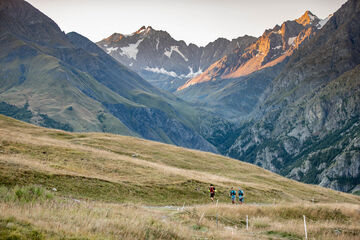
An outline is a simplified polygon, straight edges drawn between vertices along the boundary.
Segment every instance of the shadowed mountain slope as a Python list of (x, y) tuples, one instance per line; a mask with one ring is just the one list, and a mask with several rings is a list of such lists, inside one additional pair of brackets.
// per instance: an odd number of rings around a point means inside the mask
[[(70, 33), (65, 35), (53, 21), (26, 2), (21, 0), (5, 0), (0, 3), (1, 20), (0, 25), (0, 78), (0, 101), (5, 102), (4, 108), (31, 112), (31, 116), (27, 121), (50, 127), (57, 126), (66, 130), (83, 131), (103, 131), (137, 136), (182, 146), (210, 151), (217, 150), (197, 133), (199, 122), (194, 120), (200, 118), (200, 112), (194, 108), (172, 95), (155, 88), (137, 74), (119, 63), (105, 53), (93, 43), (84, 37), (76, 33)], [(55, 124), (46, 124), (50, 121)]]

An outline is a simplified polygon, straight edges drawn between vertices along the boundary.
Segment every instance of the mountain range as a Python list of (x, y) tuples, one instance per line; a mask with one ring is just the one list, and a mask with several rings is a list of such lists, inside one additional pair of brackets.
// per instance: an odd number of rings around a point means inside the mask
[(328, 19), (321, 20), (309, 11), (306, 11), (301, 17), (292, 21), (287, 21), (282, 24), (274, 26), (274, 28), (266, 30), (255, 42), (245, 49), (237, 49), (232, 53), (226, 55), (214, 63), (205, 71), (182, 86), (178, 88), (177, 95), (185, 100), (205, 105), (209, 105), (228, 119), (242, 119), (252, 112), (255, 106), (257, 105), (261, 95), (272, 81), (280, 72), (285, 65), (289, 57), (302, 45), (315, 35), (324, 25)]
[(203, 47), (199, 47), (193, 43), (188, 45), (183, 41), (178, 41), (174, 39), (165, 31), (156, 30), (149, 26), (147, 27), (143, 26), (138, 30), (131, 34), (125, 34), (115, 33), (96, 44), (121, 63), (135, 71), (141, 76), (155, 86), (165, 90), (173, 92), (188, 80), (194, 77), (210, 66), (215, 61), (227, 54), (231, 53), (236, 49), (244, 49), (256, 40), (256, 37), (245, 36), (234, 39), (230, 41), (224, 38), (219, 38)]
[(204, 114), (171, 94), (162, 91), (154, 87), (135, 73), (116, 61), (88, 39), (74, 32), (65, 34), (60, 30), (56, 23), (26, 2), (21, 0), (1, 0), (0, 5), (0, 74), (1, 80), (0, 89), (1, 113), (44, 126), (76, 131), (95, 131), (108, 132), (131, 135), (197, 149), (216, 152), (217, 150), (198, 133), (200, 123), (195, 120)]
[(222, 154), (257, 165), (296, 180), (348, 192), (357, 192), (360, 188), (360, 124), (359, 120), (360, 80), (360, 1), (350, 0), (332, 15), (322, 20), (308, 10), (301, 17), (266, 30), (259, 38), (245, 36), (230, 40), (220, 38), (204, 47), (200, 47), (173, 39), (167, 32), (155, 30), (151, 27), (142, 27), (131, 35), (116, 33), (95, 44), (83, 36), (74, 32), (66, 34), (49, 18), (23, 0), (1, 0), (0, 8), (0, 113), (43, 126), (71, 131), (87, 131), (108, 132), (139, 137)]
[(229, 79), (242, 77), (265, 68), (273, 66), (284, 60), (288, 56), (292, 55), (293, 51), (299, 47), (302, 43), (312, 37), (318, 29), (321, 29), (326, 20), (321, 24), (319, 19), (309, 11), (306, 11), (303, 16), (295, 20), (284, 22), (281, 26), (277, 25), (272, 29), (268, 29), (252, 45), (244, 49), (236, 49), (236, 51), (226, 55), (211, 65), (208, 69), (179, 88), (181, 90), (193, 85), (209, 81), (213, 81), (217, 79)]
[[(253, 163), (299, 181), (315, 184), (343, 191), (353, 192), (360, 188), (360, 153), (359, 149), (360, 129), (359, 106), (360, 32), (358, 27), (360, 22), (360, 1), (350, 0), (331, 16), (326, 23), (279, 64), (253, 73), (245, 77), (231, 80), (222, 79), (221, 82), (231, 84), (233, 93), (228, 95), (232, 101), (245, 102), (256, 101), (241, 121), (237, 130), (232, 132), (228, 138), (235, 139), (232, 143), (227, 143), (223, 154), (245, 161)], [(223, 138), (216, 138), (212, 142), (219, 142), (225, 142)], [(201, 91), (201, 85), (206, 85), (211, 83), (198, 84), (200, 89), (198, 93), (208, 94)], [(240, 94), (234, 88), (240, 86)], [(266, 86), (260, 86), (265, 82), (261, 79), (266, 80)], [(220, 91), (214, 83), (216, 91)]]
[(360, 32), (358, 26), (360, 22), (360, 1), (351, 0), (346, 3), (336, 12), (316, 35), (298, 49), (289, 59), (287, 63), (265, 91), (260, 102), (254, 111), (256, 113), (242, 130), (237, 139), (229, 149), (228, 154), (239, 159), (245, 159), (286, 176), (302, 181), (336, 189), (343, 191), (354, 191), (359, 188), (360, 168), (359, 135), (359, 96)]

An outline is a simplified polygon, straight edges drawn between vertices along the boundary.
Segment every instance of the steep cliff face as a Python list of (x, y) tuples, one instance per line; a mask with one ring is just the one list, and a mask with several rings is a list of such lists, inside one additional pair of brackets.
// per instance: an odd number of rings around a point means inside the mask
[(178, 90), (182, 90), (189, 87), (200, 83), (225, 79), (237, 78), (248, 75), (256, 71), (273, 66), (283, 61), (286, 57), (291, 55), (302, 43), (312, 37), (317, 30), (322, 27), (319, 25), (320, 19), (311, 13), (312, 12), (306, 11), (302, 17), (293, 21), (286, 21), (281, 26), (277, 25), (272, 29), (266, 30), (262, 36), (254, 43), (245, 49), (241, 48), (237, 49), (232, 53), (226, 55), (213, 64), (201, 74), (195, 77), (179, 88)]
[(247, 47), (257, 39), (253, 37), (246, 36), (231, 40), (220, 38), (204, 47), (199, 47), (194, 44), (187, 45), (184, 41), (178, 41), (174, 39), (165, 31), (154, 30), (151, 26), (147, 27), (143, 26), (137, 31), (129, 35), (116, 33), (96, 44), (121, 63), (138, 73), (144, 78), (156, 86), (165, 90), (174, 91), (188, 80), (201, 73), (205, 69), (209, 67), (211, 63), (232, 52), (238, 48), (242, 49)]
[(317, 184), (343, 191), (352, 191), (358, 189), (360, 168), (359, 159), (360, 109), (358, 104), (360, 96), (360, 31), (358, 27), (360, 20), (360, 1), (349, 1), (337, 11), (314, 37), (296, 51), (282, 71), (267, 88), (264, 94), (264, 100), (255, 111), (257, 116), (243, 128), (238, 138), (230, 148), (228, 154), (239, 159), (251, 162), (281, 174), (304, 182)]

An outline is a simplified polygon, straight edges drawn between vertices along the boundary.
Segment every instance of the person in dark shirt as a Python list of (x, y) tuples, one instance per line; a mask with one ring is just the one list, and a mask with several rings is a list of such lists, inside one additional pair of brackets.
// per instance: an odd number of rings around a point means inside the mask
[(209, 190), (210, 194), (210, 197), (212, 201), (213, 203), (214, 201), (216, 190), (213, 184), (210, 184)]

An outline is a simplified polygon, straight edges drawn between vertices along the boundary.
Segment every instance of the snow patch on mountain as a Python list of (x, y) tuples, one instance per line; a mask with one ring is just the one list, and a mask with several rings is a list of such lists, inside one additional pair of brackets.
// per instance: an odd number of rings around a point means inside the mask
[(110, 47), (106, 48), (107, 53), (109, 54), (114, 51), (117, 51), (118, 49), (118, 47)]
[(125, 36), (125, 38), (130, 37), (136, 34), (137, 33), (132, 33), (130, 34), (122, 34), (124, 38)]
[(158, 50), (159, 44), (160, 42), (158, 37), (156, 40), (157, 41), (156, 46), (156, 50)]
[[(190, 72), (183, 78), (192, 78), (196, 77), (196, 76), (201, 74), (202, 73), (203, 73), (202, 69), (200, 67), (197, 72), (193, 72), (193, 68), (192, 67), (188, 67)], [(181, 76), (183, 76), (182, 74)]]
[(165, 50), (164, 55), (166, 55), (169, 59), (171, 56), (173, 51), (177, 52), (187, 63), (188, 59), (188, 58), (185, 57), (178, 48), (180, 47), (178, 46), (171, 46), (170, 51), (166, 49)]
[(321, 19), (317, 25), (317, 28), (320, 29), (326, 24), (333, 15), (334, 14), (330, 14), (328, 17), (322, 20)]
[(157, 73), (168, 75), (172, 77), (177, 77), (177, 74), (176, 73), (172, 71), (168, 71), (162, 67), (163, 68), (157, 68), (159, 67), (153, 68), (152, 68), (148, 66), (144, 68), (144, 70), (152, 72)]
[(124, 47), (120, 48), (121, 52), (120, 51), (120, 55), (124, 55), (128, 57), (129, 58), (134, 58), (132, 59), (136, 60), (136, 57), (139, 50), (138, 49), (139, 44), (145, 39), (139, 39), (136, 43), (132, 44), (130, 44), (126, 47)]
[(288, 45), (295, 45), (295, 41), (297, 37), (296, 36), (294, 37), (290, 37), (288, 40)]
[(195, 77), (203, 72), (201, 68), (199, 68), (197, 72), (194, 72), (192, 67), (189, 66), (189, 73), (185, 75), (185, 74), (178, 75), (173, 71), (169, 71), (163, 68), (164, 67), (160, 68), (157, 67), (153, 68), (148, 66), (144, 68), (144, 70), (149, 71), (154, 73), (158, 73), (170, 76), (176, 78), (188, 79), (191, 78)]

